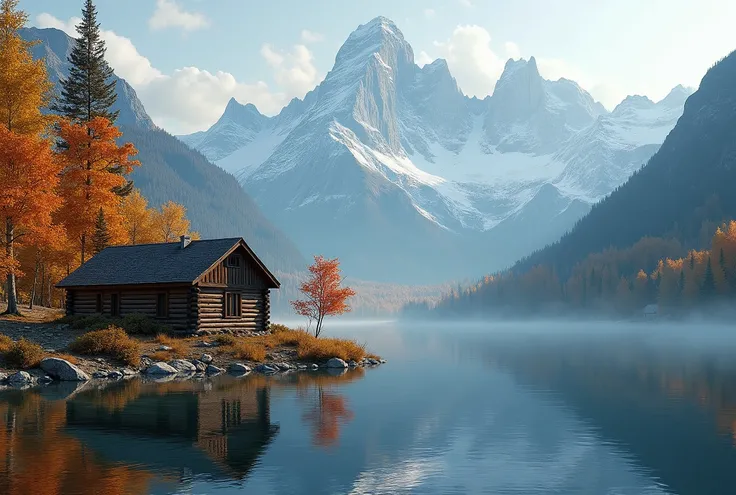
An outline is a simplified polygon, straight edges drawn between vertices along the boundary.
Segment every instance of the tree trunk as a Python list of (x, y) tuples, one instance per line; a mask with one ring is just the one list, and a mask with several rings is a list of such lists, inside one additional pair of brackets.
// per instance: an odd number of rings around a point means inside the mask
[[(19, 315), (16, 287), (16, 280), (14, 270), (11, 270), (7, 277), (7, 305), (6, 314), (10, 314)], [(14, 226), (11, 218), (6, 218), (6, 254), (11, 262), (14, 258)]]
[[(37, 256), (35, 263), (34, 274), (32, 288), (29, 304), (29, 310), (33, 310), (34, 303), (37, 296), (37, 283), (39, 271), (39, 261)], [(41, 294), (43, 294), (43, 280), (42, 278), (41, 287)]]
[(86, 237), (86, 233), (81, 234), (81, 260), (80, 267), (85, 261), (85, 257)]
[(44, 307), (44, 283), (46, 279), (46, 276), (45, 263), (42, 263), (41, 268), (41, 274), (40, 297), (40, 305)]

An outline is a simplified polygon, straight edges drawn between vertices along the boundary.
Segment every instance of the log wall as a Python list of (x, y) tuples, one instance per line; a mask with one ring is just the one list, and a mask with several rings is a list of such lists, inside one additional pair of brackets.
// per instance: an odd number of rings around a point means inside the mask
[[(270, 301), (268, 289), (249, 287), (218, 287), (200, 286), (193, 289), (196, 296), (192, 303), (192, 312), (196, 312), (196, 329), (208, 330), (237, 329), (241, 330), (260, 331), (266, 330), (270, 322)], [(225, 295), (227, 291), (241, 294), (241, 315), (237, 317), (225, 317)]]
[[(112, 294), (119, 294), (120, 316), (125, 316), (131, 314), (142, 314), (168, 325), (175, 330), (185, 330), (190, 329), (193, 323), (190, 310), (191, 302), (189, 287), (163, 288), (120, 288), (112, 289), (71, 289), (67, 291), (67, 313), (75, 315), (92, 315), (97, 313), (97, 295), (102, 294), (102, 315), (111, 316), (111, 304)], [(157, 310), (158, 296), (162, 293), (167, 294), (168, 308), (167, 317), (157, 317)]]

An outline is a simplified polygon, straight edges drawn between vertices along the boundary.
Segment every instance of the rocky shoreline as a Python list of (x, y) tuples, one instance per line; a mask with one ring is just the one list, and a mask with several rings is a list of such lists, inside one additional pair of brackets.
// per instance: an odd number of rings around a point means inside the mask
[(7, 388), (23, 389), (51, 384), (58, 381), (65, 382), (114, 381), (136, 377), (155, 379), (167, 378), (188, 379), (201, 379), (205, 377), (212, 377), (226, 373), (235, 376), (244, 376), (254, 373), (269, 375), (283, 374), (297, 372), (313, 372), (321, 370), (339, 374), (351, 369), (360, 368), (373, 368), (385, 363), (385, 359), (364, 358), (361, 362), (353, 361), (347, 362), (338, 358), (332, 358), (323, 363), (281, 362), (252, 363), (224, 360), (217, 360), (210, 354), (204, 353), (197, 359), (174, 359), (167, 361), (153, 361), (149, 356), (142, 356), (140, 367), (116, 367), (112, 362), (100, 357), (93, 361), (96, 365), (93, 370), (87, 366), (74, 364), (63, 358), (49, 357), (42, 360), (38, 368), (0, 373), (0, 387)]

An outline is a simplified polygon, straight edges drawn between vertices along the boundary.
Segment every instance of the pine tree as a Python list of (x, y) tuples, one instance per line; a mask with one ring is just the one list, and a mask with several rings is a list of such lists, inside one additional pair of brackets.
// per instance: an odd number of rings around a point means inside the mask
[(713, 271), (710, 257), (708, 257), (703, 283), (701, 287), (701, 293), (704, 299), (707, 300), (715, 295), (716, 291), (714, 274)]
[(97, 254), (109, 246), (111, 236), (109, 232), (103, 209), (100, 208), (95, 224), (95, 228), (92, 239), (94, 254)]
[(54, 110), (75, 122), (90, 122), (96, 117), (104, 117), (114, 123), (117, 118), (119, 111), (110, 111), (116, 101), (115, 80), (109, 81), (113, 76), (113, 71), (104, 58), (106, 51), (105, 44), (100, 35), (100, 26), (97, 20), (97, 12), (92, 0), (86, 0), (82, 13), (82, 20), (76, 29), (79, 36), (76, 40), (72, 51), (68, 59), (71, 65), (69, 76), (61, 82), (61, 98), (54, 106)]

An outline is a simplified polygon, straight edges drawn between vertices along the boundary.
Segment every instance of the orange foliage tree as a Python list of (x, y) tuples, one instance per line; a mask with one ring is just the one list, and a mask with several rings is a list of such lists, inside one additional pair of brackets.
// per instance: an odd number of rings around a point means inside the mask
[(316, 322), (315, 337), (320, 337), (323, 321), (326, 316), (332, 316), (344, 314), (351, 310), (347, 300), (356, 294), (354, 290), (348, 287), (342, 287), (343, 278), (342, 278), (337, 258), (328, 260), (321, 256), (314, 256), (314, 263), (309, 267), (310, 277), (300, 285), (300, 290), (306, 298), (290, 302), (297, 314), (307, 317), (310, 325), (313, 320)]
[(55, 191), (58, 183), (59, 164), (53, 155), (48, 142), (37, 137), (13, 133), (0, 124), (0, 205), (0, 212), (4, 237), (5, 251), (0, 270), (5, 272), (8, 285), (8, 313), (18, 314), (15, 273), (17, 268), (15, 248), (16, 242), (35, 245), (55, 234), (52, 222), (52, 213), (61, 203)]
[(122, 134), (109, 120), (98, 116), (89, 123), (77, 124), (62, 122), (60, 126), (59, 137), (65, 144), (60, 154), (64, 163), (60, 191), (64, 203), (59, 213), (69, 236), (79, 242), (81, 263), (85, 262), (88, 241), (93, 231), (100, 208), (102, 209), (114, 244), (124, 241), (125, 235), (122, 216), (120, 210), (120, 197), (115, 191), (128, 183), (126, 177), (139, 162), (131, 159), (137, 152), (131, 143), (126, 143), (120, 146), (115, 142)]

